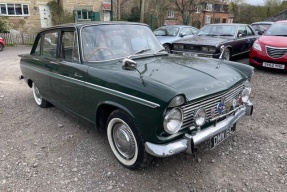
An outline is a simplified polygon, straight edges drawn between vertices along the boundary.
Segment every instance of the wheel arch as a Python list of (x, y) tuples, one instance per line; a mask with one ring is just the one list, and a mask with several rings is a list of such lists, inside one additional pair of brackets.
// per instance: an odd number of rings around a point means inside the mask
[(131, 111), (122, 105), (119, 104), (111, 101), (105, 101), (107, 102), (100, 103), (97, 108), (96, 115), (96, 128), (99, 130), (105, 130), (107, 124), (107, 120), (110, 114), (114, 111), (118, 109), (120, 109), (124, 111), (129, 114), (133, 119), (134, 117), (134, 116)]

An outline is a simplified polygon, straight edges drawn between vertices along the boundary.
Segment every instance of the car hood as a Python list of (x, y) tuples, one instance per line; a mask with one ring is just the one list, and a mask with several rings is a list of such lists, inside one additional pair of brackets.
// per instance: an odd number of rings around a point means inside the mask
[[(181, 56), (177, 56), (169, 55), (171, 56), (158, 57), (137, 61), (139, 71), (142, 75), (142, 79), (148, 84), (154, 82), (154, 81), (165, 86), (162, 87), (168, 87), (178, 94), (184, 94), (188, 100), (199, 98), (207, 95), (216, 93), (228, 89), (244, 79), (248, 77), (252, 67), (228, 61), (222, 61), (214, 59), (202, 58), (193, 58)], [(243, 74), (245, 70), (246, 74)], [(162, 91), (159, 88), (158, 91)]]
[(186, 38), (182, 40), (178, 40), (173, 43), (177, 43), (193, 44), (197, 45), (204, 45), (215, 46), (223, 42), (228, 41), (232, 39), (233, 39), (233, 37), (219, 36), (194, 36), (191, 38)]
[(287, 37), (277, 36), (264, 36), (264, 35), (262, 36), (257, 40), (262, 44), (274, 47), (282, 47), (286, 48), (287, 46)]

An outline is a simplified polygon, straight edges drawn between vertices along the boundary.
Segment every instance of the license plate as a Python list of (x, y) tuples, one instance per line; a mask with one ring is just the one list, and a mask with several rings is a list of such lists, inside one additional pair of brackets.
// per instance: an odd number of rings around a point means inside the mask
[(186, 56), (195, 56), (196, 57), (198, 55), (194, 53), (184, 52), (183, 51), (183, 55)]
[(266, 67), (280, 69), (284, 69), (285, 67), (285, 65), (281, 64), (277, 64), (265, 62), (263, 62), (263, 66)]
[(236, 126), (232, 126), (232, 127), (225, 130), (212, 137), (210, 140), (211, 145), (210, 148), (212, 149), (218, 145), (228, 137), (233, 134), (234, 134), (235, 130), (236, 130)]

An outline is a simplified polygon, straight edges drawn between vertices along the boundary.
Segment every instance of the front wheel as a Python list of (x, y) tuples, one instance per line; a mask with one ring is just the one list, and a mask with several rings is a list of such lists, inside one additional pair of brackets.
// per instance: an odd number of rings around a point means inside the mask
[(229, 49), (227, 48), (224, 53), (223, 58), (224, 60), (228, 60), (229, 61), (231, 57), (231, 53)]
[(163, 45), (163, 46), (168, 53), (171, 53), (171, 49), (170, 45), (166, 44)]
[(107, 133), (108, 141), (113, 153), (119, 162), (124, 166), (130, 169), (140, 169), (146, 167), (151, 161), (151, 156), (145, 152), (144, 142), (140, 134), (138, 127), (136, 126), (132, 117), (125, 112), (121, 110), (116, 110), (111, 113), (107, 121), (108, 122), (107, 129)]
[(41, 95), (38, 88), (37, 87), (33, 81), (32, 86), (33, 94), (36, 104), (41, 107), (44, 108), (51, 106), (51, 104), (41, 96)]

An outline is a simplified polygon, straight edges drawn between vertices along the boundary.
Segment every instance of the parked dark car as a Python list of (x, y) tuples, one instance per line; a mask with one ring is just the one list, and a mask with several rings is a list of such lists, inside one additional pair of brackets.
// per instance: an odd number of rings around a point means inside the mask
[(251, 24), (252, 27), (258, 35), (260, 35), (264, 34), (265, 31), (270, 28), (270, 26), (275, 22), (266, 21), (263, 21), (259, 22), (255, 22)]
[(154, 33), (159, 41), (163, 45), (167, 52), (171, 53), (171, 46), (174, 41), (188, 37), (191, 37), (195, 35), (199, 32), (199, 29), (198, 29), (194, 27), (183, 25), (170, 25), (166, 26), (163, 26), (155, 30)]
[(221, 51), (221, 46), (223, 46), (229, 49), (225, 52), (224, 59), (228, 60), (232, 57), (243, 54), (248, 53), (253, 44), (256, 39), (255, 31), (247, 24), (237, 24), (229, 23), (227, 24), (212, 24), (206, 25), (202, 28), (198, 34), (190, 38), (182, 40), (175, 41), (173, 44), (173, 53), (190, 56), (194, 56), (215, 58), (219, 58)]
[(278, 69), (287, 70), (287, 20), (283, 20), (285, 21), (279, 21), (273, 24), (259, 39), (255, 41), (251, 50), (249, 60), (250, 64), (256, 66), (260, 66), (270, 68), (274, 68)]
[(100, 130), (105, 130), (110, 147), (117, 160), (124, 166), (131, 169), (141, 168), (149, 164), (152, 156), (163, 157), (174, 155), (181, 152), (194, 153), (197, 146), (206, 141), (210, 141), (210, 147), (214, 148), (235, 131), (236, 124), (243, 116), (252, 114), (253, 106), (249, 99), (251, 88), (250, 80), (253, 73), (253, 67), (233, 62), (206, 58), (194, 58), (168, 54), (147, 25), (138, 23), (118, 22), (96, 22), (92, 23), (68, 24), (45, 29), (38, 34), (30, 54), (21, 55), (20, 67), (22, 72), (20, 79), (24, 79), (33, 92), (33, 96), (37, 105), (44, 108), (52, 104)]
[(1, 36), (0, 39), (0, 51), (2, 51), (5, 46), (5, 43), (3, 38)]

